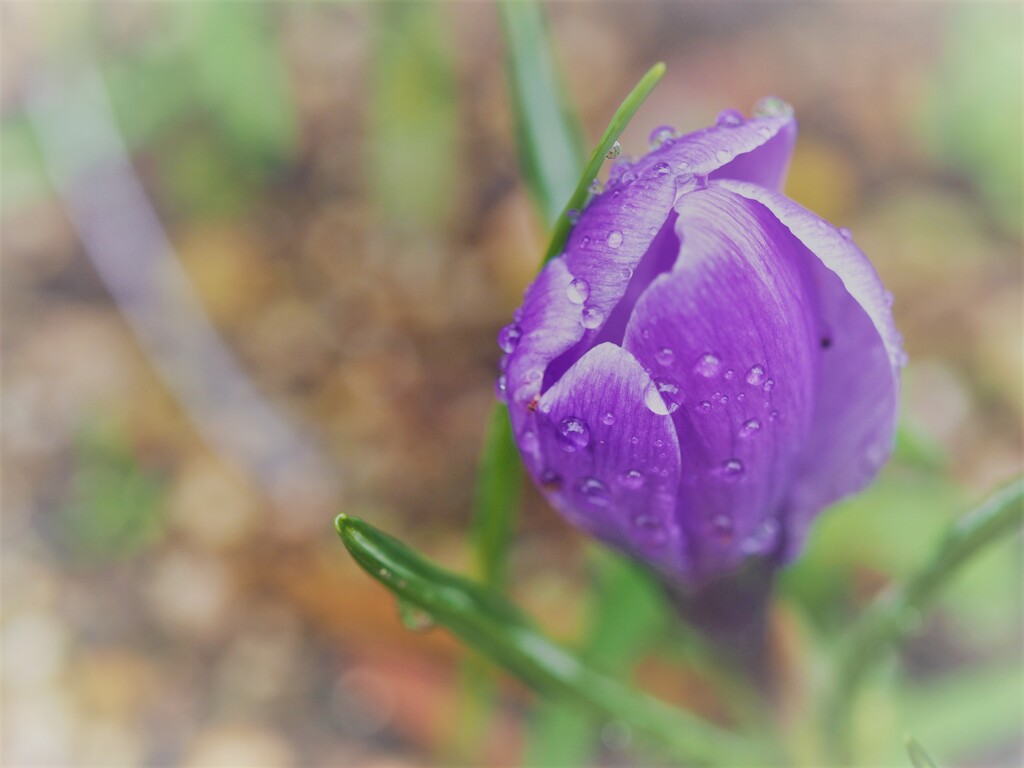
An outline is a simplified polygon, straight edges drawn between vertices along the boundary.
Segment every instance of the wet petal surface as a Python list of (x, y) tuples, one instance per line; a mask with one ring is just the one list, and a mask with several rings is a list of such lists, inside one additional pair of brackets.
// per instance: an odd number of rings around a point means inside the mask
[(822, 333), (818, 343), (823, 355), (815, 402), (813, 426), (804, 460), (793, 482), (787, 512), (789, 530), (786, 557), (795, 556), (814, 516), (827, 505), (866, 486), (891, 453), (896, 428), (899, 387), (899, 370), (905, 358), (891, 312), (891, 299), (871, 263), (848, 236), (824, 220), (781, 195), (752, 185), (724, 182), (722, 186), (759, 203), (780, 220), (805, 247), (819, 297)]
[(763, 206), (713, 186), (680, 198), (676, 228), (682, 244), (674, 271), (659, 276), (637, 304), (623, 343), (652, 375), (677, 426), (681, 448), (682, 473), (678, 516), (690, 539), (699, 577), (729, 570), (747, 555), (771, 555), (781, 544), (781, 522), (777, 519), (809, 434), (818, 362), (818, 326), (812, 279), (799, 243)]
[(571, 367), (541, 399), (537, 413), (537, 436), (542, 465), (536, 475), (546, 496), (569, 521), (593, 535), (643, 560), (673, 579), (684, 578), (686, 570), (684, 534), (674, 516), (679, 482), (679, 448), (674, 425), (653, 389), (651, 379), (628, 351), (607, 342), (592, 349)]

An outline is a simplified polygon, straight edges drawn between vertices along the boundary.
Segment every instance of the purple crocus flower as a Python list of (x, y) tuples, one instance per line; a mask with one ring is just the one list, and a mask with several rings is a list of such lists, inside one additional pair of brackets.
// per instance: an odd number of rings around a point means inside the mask
[(652, 151), (635, 162), (620, 160), (612, 169), (606, 191), (595, 196), (576, 221), (563, 254), (549, 262), (527, 290), (523, 304), (498, 340), (506, 354), (497, 388), (508, 404), (515, 437), (528, 470), (553, 506), (572, 524), (650, 566), (677, 592), (696, 593), (752, 561), (777, 566), (798, 554), (813, 518), (829, 504), (866, 486), (890, 454), (896, 422), (900, 367), (905, 359), (891, 313), (891, 296), (851, 236), (788, 199), (780, 191), (797, 133), (791, 108), (779, 99), (764, 99), (748, 121), (730, 109), (712, 127), (682, 137), (665, 128), (652, 133)]

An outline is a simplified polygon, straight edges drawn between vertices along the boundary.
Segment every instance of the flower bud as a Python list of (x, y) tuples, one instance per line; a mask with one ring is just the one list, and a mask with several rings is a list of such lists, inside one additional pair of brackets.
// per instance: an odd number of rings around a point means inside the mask
[(797, 132), (792, 110), (777, 98), (750, 120), (730, 110), (711, 128), (653, 143), (653, 151), (636, 161), (617, 159), (604, 190), (580, 213), (563, 252), (541, 270), (500, 340), (504, 352), (502, 389), (525, 466), (549, 501), (570, 523), (652, 567), (673, 588), (696, 590), (754, 560), (777, 565), (797, 555), (813, 518), (829, 504), (866, 486), (890, 454), (896, 422), (900, 367), (904, 360), (887, 293), (870, 262), (849, 236), (780, 193)]

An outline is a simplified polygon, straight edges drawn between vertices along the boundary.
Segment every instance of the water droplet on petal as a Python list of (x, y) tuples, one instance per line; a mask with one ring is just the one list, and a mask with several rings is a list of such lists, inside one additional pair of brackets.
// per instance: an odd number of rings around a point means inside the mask
[(620, 142), (616, 140), (608, 151), (606, 152), (605, 157), (606, 159), (613, 160), (617, 158), (622, 154), (622, 148)]
[(847, 240), (851, 240), (852, 236), (851, 229), (844, 227), (839, 229), (840, 236)]
[(667, 536), (659, 520), (653, 516), (648, 514), (641, 514), (636, 516), (633, 520), (634, 525), (645, 538), (648, 543), (655, 545), (663, 544), (667, 540)]
[(719, 358), (714, 354), (709, 352), (700, 357), (694, 367), (694, 372), (702, 376), (709, 378), (713, 376), (718, 372), (721, 362)]
[(589, 188), (589, 192), (594, 195), (598, 195), (602, 193), (604, 189), (604, 186), (600, 179), (595, 178), (591, 183)]
[(766, 392), (771, 392), (775, 385), (774, 379), (768, 378), (764, 383), (762, 389)]
[[(668, 406), (658, 390), (656, 385), (652, 383), (645, 392), (644, 402), (647, 408), (656, 415), (668, 415), (670, 412)], [(639, 440), (634, 437), (632, 441), (635, 445)]]
[(590, 443), (590, 431), (585, 421), (576, 417), (568, 417), (563, 419), (559, 426), (559, 435), (562, 448), (565, 452), (571, 453), (579, 449), (585, 448)]
[(580, 249), (585, 249), (590, 245), (591, 239), (588, 235), (581, 238), (580, 245)]
[(736, 127), (744, 124), (744, 117), (740, 112), (734, 109), (727, 109), (718, 114), (716, 121), (716, 126), (721, 127)]
[(553, 491), (559, 489), (562, 484), (562, 478), (558, 473), (551, 469), (545, 469), (541, 474), (539, 479), (542, 488), (549, 491)]
[(668, 379), (655, 379), (654, 384), (657, 391), (665, 403), (668, 413), (672, 413), (677, 410), (682, 399), (678, 385), (674, 382)]
[(702, 412), (710, 412), (712, 405), (708, 400), (702, 400), (698, 405), (698, 410)]
[(594, 329), (599, 327), (602, 323), (604, 319), (604, 315), (601, 311), (593, 307), (588, 307), (583, 310), (581, 317), (581, 323), (585, 329)]
[(792, 116), (794, 111), (792, 106), (787, 102), (780, 98), (773, 96), (761, 98), (754, 106), (753, 114), (758, 117), (787, 117)]
[(589, 296), (589, 284), (581, 278), (575, 278), (569, 285), (566, 291), (566, 295), (570, 301), (575, 304), (583, 304)]
[(732, 157), (731, 151), (724, 149), (719, 149), (716, 153), (716, 160), (721, 163), (725, 163), (729, 161)]
[(675, 355), (674, 350), (668, 347), (661, 347), (655, 354), (655, 358), (660, 365), (664, 366), (668, 366), (673, 362)]
[(779, 418), (779, 413), (777, 410), (773, 410), (769, 415), (769, 419), (770, 421), (774, 421)]
[(503, 373), (495, 380), (495, 394), (498, 399), (504, 403), (507, 399), (507, 375)]
[(725, 514), (716, 514), (711, 520), (711, 526), (712, 530), (716, 536), (724, 541), (728, 541), (732, 539), (734, 531), (734, 524), (732, 518)]
[(644, 475), (639, 469), (630, 469), (622, 473), (621, 478), (621, 484), (626, 487), (632, 489), (636, 489), (642, 487), (646, 481)]
[(665, 124), (654, 129), (649, 136), (649, 145), (652, 150), (657, 149), (667, 144), (672, 143), (676, 137), (676, 130), (672, 127)]
[(772, 547), (777, 540), (781, 529), (779, 522), (773, 518), (767, 518), (758, 525), (754, 532), (741, 543), (740, 548), (743, 554), (751, 555), (764, 553)]
[(634, 272), (633, 268), (625, 267), (621, 269), (621, 274), (627, 281), (633, 277)]
[(606, 412), (602, 418), (602, 423), (607, 426), (611, 426), (615, 421), (615, 415), (610, 411)]
[(733, 380), (735, 377), (735, 371), (732, 369), (727, 369), (723, 375), (726, 380)]
[(739, 430), (739, 436), (742, 438), (749, 438), (756, 434), (761, 428), (761, 423), (757, 418), (746, 420)]
[(746, 375), (746, 383), (753, 385), (757, 385), (761, 383), (765, 372), (763, 367), (757, 363), (749, 369)]
[(607, 488), (598, 478), (586, 477), (579, 482), (577, 489), (583, 497), (585, 501), (594, 506), (604, 507), (610, 503), (611, 498)]
[(662, 176), (667, 174), (671, 172), (671, 169), (668, 163), (662, 162), (658, 162), (652, 167), (652, 171), (653, 175), (658, 176)]
[(606, 241), (608, 246), (614, 249), (620, 247), (623, 241), (623, 235), (621, 231), (617, 230), (612, 230), (609, 234)]
[(720, 467), (720, 474), (728, 480), (738, 480), (744, 471), (744, 466), (740, 460), (735, 458), (730, 458), (723, 462)]
[(501, 329), (498, 336), (498, 343), (503, 352), (510, 354), (514, 352), (522, 335), (522, 330), (518, 324), (512, 323)]

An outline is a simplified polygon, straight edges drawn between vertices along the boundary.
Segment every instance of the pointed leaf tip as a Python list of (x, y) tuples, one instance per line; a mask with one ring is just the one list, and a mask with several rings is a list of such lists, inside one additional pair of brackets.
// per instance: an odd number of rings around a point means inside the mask
[(341, 535), (343, 532), (343, 530), (347, 525), (350, 519), (347, 514), (343, 513), (339, 513), (336, 517), (334, 521), (334, 526), (338, 534)]

